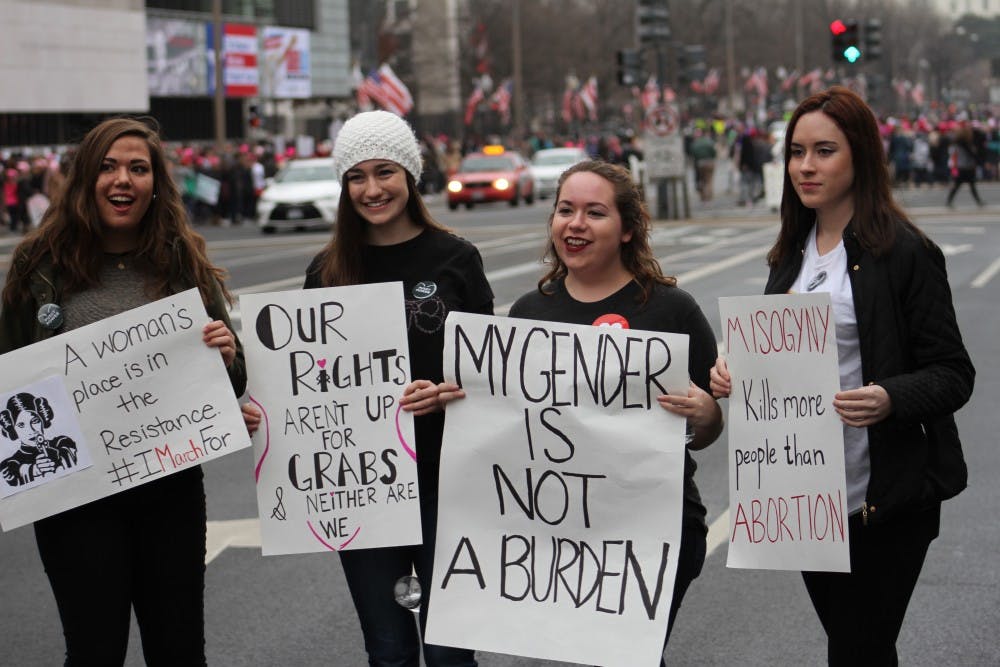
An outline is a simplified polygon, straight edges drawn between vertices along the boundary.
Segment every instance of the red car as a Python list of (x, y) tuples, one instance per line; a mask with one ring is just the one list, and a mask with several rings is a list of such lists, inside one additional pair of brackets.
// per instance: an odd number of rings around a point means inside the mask
[(448, 208), (455, 211), (461, 203), (470, 209), (477, 203), (499, 201), (506, 201), (512, 206), (517, 206), (521, 200), (530, 205), (534, 200), (534, 187), (528, 163), (519, 153), (505, 150), (502, 146), (485, 146), (482, 152), (469, 154), (462, 161), (457, 171), (447, 183)]

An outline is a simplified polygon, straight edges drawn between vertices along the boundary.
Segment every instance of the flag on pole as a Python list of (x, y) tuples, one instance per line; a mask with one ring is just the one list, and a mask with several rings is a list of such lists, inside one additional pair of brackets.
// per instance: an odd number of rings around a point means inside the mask
[(660, 91), (656, 76), (650, 76), (645, 85), (641, 94), (641, 105), (644, 112), (647, 112), (658, 104), (660, 99)]
[(477, 82), (466, 103), (464, 118), (464, 124), (468, 126), (472, 124), (476, 110), (479, 104), (485, 97), (483, 90), (480, 84)]
[(720, 73), (718, 68), (711, 68), (708, 72), (703, 82), (703, 87), (705, 94), (711, 95), (716, 93), (720, 84)]
[(357, 105), (361, 111), (367, 111), (373, 108), (372, 102), (365, 89), (365, 78), (361, 71), (359, 64), (355, 62), (352, 68), (352, 76), (353, 86), (355, 93)]
[(373, 71), (366, 77), (358, 91), (359, 101), (363, 96), (369, 100), (373, 101), (384, 109), (401, 116), (405, 116), (413, 107), (413, 99), (408, 89), (396, 75), (388, 64), (383, 64), (377, 71)]
[(504, 124), (509, 124), (511, 119), (512, 81), (508, 78), (496, 88), (490, 99), (490, 107), (497, 111), (500, 116), (501, 120)]
[(591, 121), (597, 121), (597, 109), (598, 93), (596, 77), (591, 76), (581, 88), (579, 92), (579, 97), (580, 101), (586, 109), (588, 116)]

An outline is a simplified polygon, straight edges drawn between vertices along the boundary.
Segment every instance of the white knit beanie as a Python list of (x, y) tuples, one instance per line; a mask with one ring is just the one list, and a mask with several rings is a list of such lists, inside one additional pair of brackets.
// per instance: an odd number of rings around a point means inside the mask
[(422, 170), (422, 160), (419, 145), (412, 129), (406, 121), (390, 112), (379, 110), (359, 113), (348, 120), (338, 132), (333, 152), (335, 173), (341, 182), (345, 173), (354, 166), (366, 160), (379, 159), (390, 160), (400, 165), (419, 181)]

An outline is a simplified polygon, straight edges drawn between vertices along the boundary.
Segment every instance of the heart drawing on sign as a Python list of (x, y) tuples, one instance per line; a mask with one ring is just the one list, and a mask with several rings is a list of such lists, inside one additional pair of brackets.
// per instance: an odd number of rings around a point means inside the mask
[(317, 362), (318, 366), (322, 369), (326, 367), (325, 366), (327, 361), (324, 357), (323, 359), (319, 359)]

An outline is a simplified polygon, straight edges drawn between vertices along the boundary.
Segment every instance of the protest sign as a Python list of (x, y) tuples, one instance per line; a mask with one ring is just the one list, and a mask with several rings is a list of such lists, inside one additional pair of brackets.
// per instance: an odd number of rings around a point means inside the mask
[(728, 413), (730, 512), (728, 567), (846, 572), (850, 570), (847, 525), (843, 428), (831, 401), (840, 388), (835, 322), (828, 293), (721, 298), (719, 302), (725, 347), (732, 384)]
[(255, 470), (263, 555), (272, 555), (417, 544), (422, 541), (412, 414), (401, 410), (398, 400), (409, 381), (409, 359), (402, 283), (385, 283), (240, 296), (245, 348), (249, 372), (249, 398), (263, 413), (261, 428), (254, 436)]
[[(209, 320), (197, 289), (191, 289), (0, 356), (0, 425), (5, 422), (0, 441), (0, 485), (26, 487), (0, 500), (0, 524), (8, 530), (168, 475), (248, 446), (250, 441), (220, 353), (202, 342), (202, 328)], [(18, 415), (32, 417), (35, 423), (16, 424)]]
[(444, 377), (461, 385), (467, 396), (448, 405), (440, 471), (439, 519), (427, 635), (430, 643), (549, 659), (607, 665), (657, 665), (662, 651), (680, 546), (683, 487), (685, 420), (662, 409), (655, 399), (664, 392), (688, 392), (688, 336), (475, 315), (452, 312), (446, 325)]

